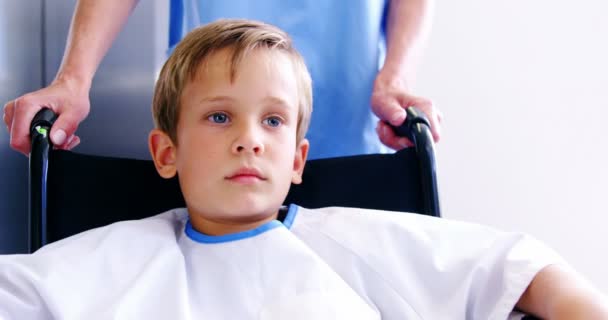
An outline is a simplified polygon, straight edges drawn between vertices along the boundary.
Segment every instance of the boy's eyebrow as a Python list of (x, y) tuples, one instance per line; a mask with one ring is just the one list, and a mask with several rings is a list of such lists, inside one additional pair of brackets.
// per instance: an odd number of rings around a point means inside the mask
[(270, 103), (268, 104), (278, 105), (287, 108), (290, 106), (288, 102), (283, 99), (275, 96), (268, 96), (263, 99), (264, 103)]
[[(223, 102), (232, 102), (236, 101), (235, 99), (229, 96), (209, 96), (211, 97), (206, 97), (200, 100), (200, 104), (206, 103)], [(289, 103), (288, 103), (283, 99), (279, 97), (273, 96), (268, 96), (261, 100), (265, 103), (271, 104), (273, 105), (277, 105), (288, 108), (289, 107)]]
[(210, 97), (206, 97), (200, 100), (200, 102), (201, 104), (207, 102), (224, 102), (228, 101), (229, 102), (233, 102), (234, 100), (234, 99), (228, 96), (212, 96)]

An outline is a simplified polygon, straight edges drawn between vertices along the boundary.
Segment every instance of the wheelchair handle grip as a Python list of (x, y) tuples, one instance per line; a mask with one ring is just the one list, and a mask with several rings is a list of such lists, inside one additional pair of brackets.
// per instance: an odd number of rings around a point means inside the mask
[(397, 126), (389, 125), (393, 130), (397, 136), (406, 137), (411, 141), (414, 141), (413, 131), (413, 127), (417, 124), (425, 124), (430, 130), (430, 122), (424, 113), (415, 107), (411, 106), (411, 107), (406, 108), (406, 119), (401, 125)]
[(52, 110), (47, 108), (44, 108), (37, 112), (32, 121), (30, 125), (30, 133), (33, 140), (36, 135), (42, 134), (46, 136), (49, 132), (48, 131), (52, 126), (57, 118), (57, 116)]

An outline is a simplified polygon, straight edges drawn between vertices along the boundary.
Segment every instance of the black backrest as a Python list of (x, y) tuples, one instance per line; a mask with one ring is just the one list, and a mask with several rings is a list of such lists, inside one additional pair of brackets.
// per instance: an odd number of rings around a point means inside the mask
[[(54, 150), (50, 152), (47, 188), (47, 241), (52, 242), (89, 229), (106, 225), (118, 221), (145, 218), (173, 208), (186, 206), (176, 178), (167, 180), (157, 174), (152, 161), (84, 155), (71, 152)], [(285, 202), (312, 208), (331, 206), (343, 206), (403, 211), (423, 213), (422, 192), (416, 152), (412, 147), (393, 154), (380, 154), (313, 160), (307, 162), (301, 185), (293, 185)]]

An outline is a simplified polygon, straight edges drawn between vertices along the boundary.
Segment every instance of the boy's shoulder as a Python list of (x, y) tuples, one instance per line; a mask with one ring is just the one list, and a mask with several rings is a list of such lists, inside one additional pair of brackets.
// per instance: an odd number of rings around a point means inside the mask
[[(299, 208), (291, 230), (301, 239), (320, 250), (335, 249), (331, 254), (337, 256), (342, 254), (356, 256), (366, 260), (371, 256), (383, 254), (405, 260), (411, 255), (428, 257), (429, 261), (437, 259), (446, 260), (473, 260), (499, 247), (505, 252), (519, 243), (529, 243), (531, 238), (521, 233), (501, 231), (487, 226), (412, 213), (340, 207), (327, 207), (329, 208), (313, 209)], [(388, 259), (380, 260), (383, 265)], [(406, 251), (409, 255), (402, 255)]]
[[(116, 310), (101, 310), (109, 301), (113, 301), (127, 292), (136, 292), (140, 286), (130, 287), (135, 283), (145, 283), (144, 287), (152, 289), (146, 291), (145, 296), (157, 296), (153, 293), (168, 287), (180, 276), (182, 257), (178, 241), (183, 233), (183, 227), (188, 219), (186, 209), (173, 209), (155, 216), (140, 220), (124, 221), (87, 231), (47, 245), (32, 254), (23, 254), (0, 256), (0, 287), (16, 288), (6, 299), (19, 302), (9, 308), (20, 314), (27, 310), (40, 316), (48, 310), (53, 310), (58, 318), (69, 318), (78, 317), (94, 309), (100, 312), (112, 313)], [(40, 307), (41, 309), (20, 307), (19, 303)], [(162, 275), (170, 275), (168, 279)], [(116, 307), (124, 307), (122, 303)]]
[(444, 236), (449, 235), (467, 234), (479, 236), (497, 236), (505, 233), (494, 228), (474, 223), (453, 220), (414, 213), (346, 207), (330, 207), (314, 209), (299, 207), (295, 226), (299, 224), (316, 225), (318, 230), (330, 231), (333, 233), (342, 231), (346, 234), (362, 234), (383, 232), (388, 233), (396, 232), (400, 234), (409, 233), (419, 236), (425, 234), (430, 237), (434, 237), (440, 234)]
[(138, 220), (121, 221), (106, 226), (88, 230), (83, 232), (47, 245), (38, 250), (34, 255), (44, 256), (49, 254), (67, 256), (79, 256), (86, 255), (94, 251), (98, 252), (103, 251), (117, 251), (128, 252), (129, 249), (136, 250), (144, 247), (165, 246), (172, 243), (175, 244), (183, 229), (188, 217), (186, 208), (178, 208), (169, 210), (151, 217)]

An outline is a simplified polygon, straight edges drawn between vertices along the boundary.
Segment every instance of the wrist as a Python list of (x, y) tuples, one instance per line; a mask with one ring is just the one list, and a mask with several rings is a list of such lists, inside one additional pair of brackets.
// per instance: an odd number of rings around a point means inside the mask
[(376, 78), (376, 84), (383, 87), (400, 88), (409, 91), (410, 86), (410, 82), (405, 72), (385, 65), (379, 72)]
[(92, 82), (92, 77), (85, 75), (77, 73), (70, 72), (66, 70), (62, 70), (57, 73), (55, 78), (52, 82), (52, 84), (61, 84), (66, 86), (76, 93), (84, 94), (88, 94), (90, 90)]
[(394, 77), (399, 77), (407, 83), (414, 83), (416, 72), (419, 65), (420, 57), (416, 54), (417, 50), (413, 50), (398, 52), (389, 50), (385, 58), (381, 71), (382, 72), (389, 74)]

